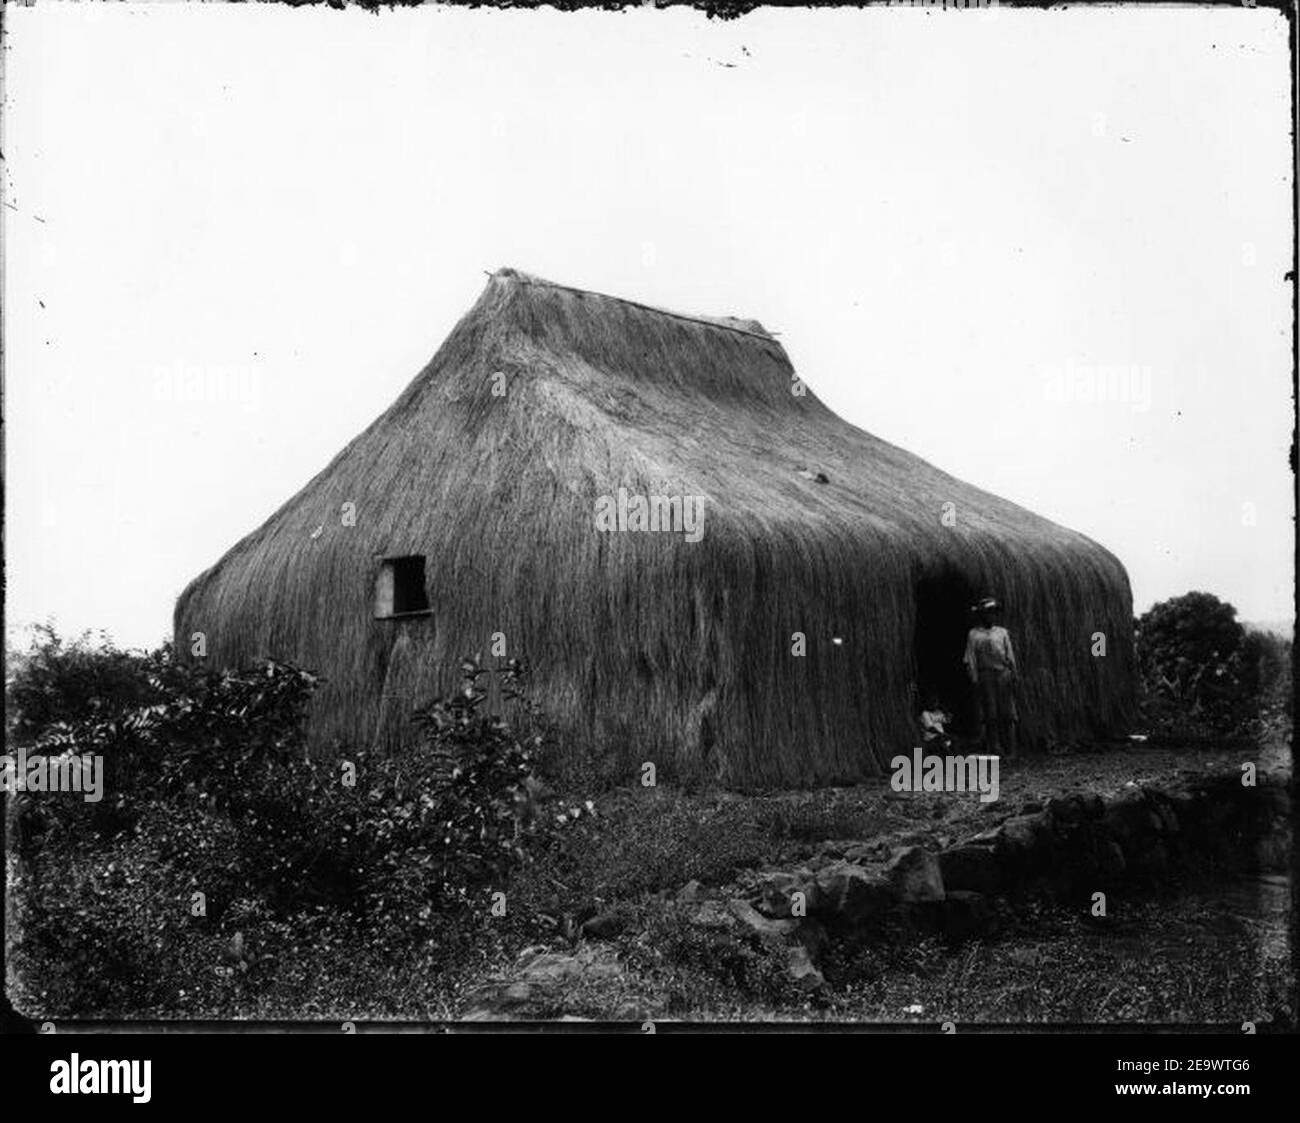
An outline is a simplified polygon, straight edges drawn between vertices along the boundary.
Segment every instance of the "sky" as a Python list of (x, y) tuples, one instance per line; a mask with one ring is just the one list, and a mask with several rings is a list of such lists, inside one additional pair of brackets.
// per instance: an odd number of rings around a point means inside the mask
[(167, 636), (180, 589), (291, 496), (400, 394), (501, 265), (684, 312), (754, 318), (778, 333), (804, 383), (846, 420), (1104, 544), (1127, 565), (1137, 610), (1194, 588), (1214, 592), (1250, 620), (1292, 620), (1294, 483), (1290, 473), (1292, 169), (1286, 21), (1267, 9), (1185, 8), (1042, 11), (762, 10), (726, 23), (684, 10), (575, 13), (422, 8), (378, 13), (272, 5), (40, 5), (5, 9), (5, 180), (6, 634), (49, 619), (64, 633), (104, 629), (121, 645), (152, 646)]

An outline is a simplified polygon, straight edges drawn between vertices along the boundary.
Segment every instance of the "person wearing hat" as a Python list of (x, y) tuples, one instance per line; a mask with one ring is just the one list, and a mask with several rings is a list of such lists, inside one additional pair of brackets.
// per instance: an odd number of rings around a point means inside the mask
[(968, 633), (964, 663), (975, 692), (981, 740), (989, 753), (1000, 754), (1004, 741), (1008, 757), (1017, 755), (1016, 734), (1018, 718), (1014, 689), (1017, 679), (1017, 668), (1009, 632), (994, 622), (1000, 605), (993, 597), (986, 597), (975, 606), (976, 624)]

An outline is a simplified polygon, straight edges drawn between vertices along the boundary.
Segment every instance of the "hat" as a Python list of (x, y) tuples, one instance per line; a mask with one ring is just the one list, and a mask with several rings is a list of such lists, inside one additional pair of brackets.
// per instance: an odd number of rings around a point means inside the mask
[(985, 597), (979, 601), (973, 606), (973, 610), (977, 612), (990, 611), (998, 610), (1000, 606), (997, 600), (992, 597)]

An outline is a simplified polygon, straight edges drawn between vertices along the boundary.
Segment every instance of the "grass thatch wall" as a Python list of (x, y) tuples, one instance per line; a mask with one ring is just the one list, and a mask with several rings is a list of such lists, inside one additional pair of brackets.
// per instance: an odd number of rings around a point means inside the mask
[[(488, 651), (495, 631), (532, 664), (538, 700), (569, 731), (571, 752), (593, 751), (629, 780), (641, 761), (655, 760), (662, 775), (713, 776), (735, 785), (828, 783), (878, 773), (914, 739), (910, 683), (917, 581), (949, 570), (1003, 599), (1023, 671), (1023, 732), (1032, 738), (1121, 730), (1132, 706), (1131, 597), (1124, 568), (1100, 545), (944, 473), (839, 419), (811, 393), (792, 394), (793, 370), (781, 346), (753, 322), (681, 317), (502, 270), (401, 398), (296, 496), (185, 590), (175, 610), (178, 641), (205, 631), (210, 660), (229, 664), (267, 654), (290, 658), (328, 676), (313, 715), (317, 741), (400, 742), (410, 701), (452, 688), (462, 655)], [(703, 539), (691, 544), (679, 534), (599, 533), (593, 519), (596, 497), (632, 492), (707, 496)], [(378, 556), (425, 554), (432, 617), (403, 621), (374, 620), (371, 601)], [(807, 634), (807, 657), (791, 656), (793, 632)], [(1108, 655), (1091, 655), (1092, 634), (1108, 635)], [(356, 526), (341, 525), (342, 504), (356, 504)], [(956, 526), (940, 523), (945, 502), (956, 504)], [(493, 395), (495, 371), (508, 378), (505, 396)], [(799, 475), (802, 468), (827, 474), (828, 484)]]

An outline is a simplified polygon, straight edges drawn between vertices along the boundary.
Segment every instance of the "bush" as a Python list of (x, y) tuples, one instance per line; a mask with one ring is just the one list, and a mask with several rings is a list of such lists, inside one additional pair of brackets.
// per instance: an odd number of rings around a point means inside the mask
[[(424, 773), (420, 808), (405, 818), (412, 846), (428, 854), (443, 889), (485, 885), (502, 880), (513, 861), (524, 858), (516, 827), (520, 808), (529, 800), (528, 782), (532, 779), (533, 752), (523, 744), (503, 718), (482, 712), (486, 696), (480, 681), (487, 672), (471, 659), (463, 662), (461, 692), (449, 699), (437, 699), (415, 713), (414, 719), (421, 736), (414, 751), (414, 760)], [(502, 670), (502, 691), (507, 701), (522, 699), (523, 667), (513, 659)]]
[[(177, 1005), (178, 995), (206, 1012), (225, 1010), (272, 976), (309, 991), (313, 975), (300, 964), (333, 948), (359, 949), (390, 966), (433, 948), (445, 965), (481, 951), (496, 937), (486, 931), (492, 898), (532, 835), (518, 828), (520, 805), (527, 804), (533, 754), (502, 719), (483, 714), (482, 668), (466, 662), (460, 693), (428, 704), (414, 715), (423, 742), (412, 752), (386, 759), (359, 750), (323, 765), (307, 757), (303, 716), (318, 679), (302, 669), (272, 660), (242, 671), (215, 671), (177, 660), (169, 648), (139, 654), (64, 642), (47, 629), (13, 670), (5, 687), (11, 723), (29, 754), (90, 754), (104, 759), (104, 799), (92, 804), (72, 794), (24, 793), (11, 800), (10, 837), (19, 860), (21, 962), (29, 1000), (46, 1013), (113, 1014)], [(512, 663), (504, 672), (508, 696), (520, 697), (523, 669)]]
[[(177, 661), (169, 646), (150, 653), (125, 653), (108, 646), (90, 652), (78, 643), (66, 645), (50, 632), (6, 685), (11, 717), (29, 757), (73, 755), (103, 760), (104, 799), (96, 803), (53, 797), (26, 801), (38, 824), (22, 824), (19, 840), (29, 841), (57, 827), (84, 839), (110, 839), (138, 825), (142, 817), (160, 805), (226, 815), (256, 833), (270, 813), (283, 808), (290, 792), (301, 788), (307, 777), (303, 719), (316, 677), (290, 665), (270, 662), (243, 672), (218, 672)], [(49, 709), (50, 698), (67, 700), (71, 708), (67, 717)]]
[(1158, 737), (1192, 740), (1261, 734), (1282, 711), (1289, 712), (1289, 685), (1290, 645), (1275, 637), (1248, 631), (1236, 620), (1236, 608), (1208, 593), (1192, 592), (1158, 603), (1136, 621), (1136, 650), (1143, 689), (1142, 712), (1148, 726)]
[(1291, 716), (1293, 700), (1292, 663), (1292, 642), (1270, 632), (1249, 630), (1243, 640), (1242, 657), (1245, 668), (1245, 681), (1258, 698), (1265, 718), (1274, 719)]
[(148, 683), (142, 654), (117, 650), (102, 632), (97, 645), (88, 631), (69, 642), (58, 636), (52, 625), (36, 625), (28, 652), (6, 651), (6, 742), (10, 745), (31, 745), (51, 726), (92, 721), (106, 713), (125, 710), (143, 703), (155, 694)]

